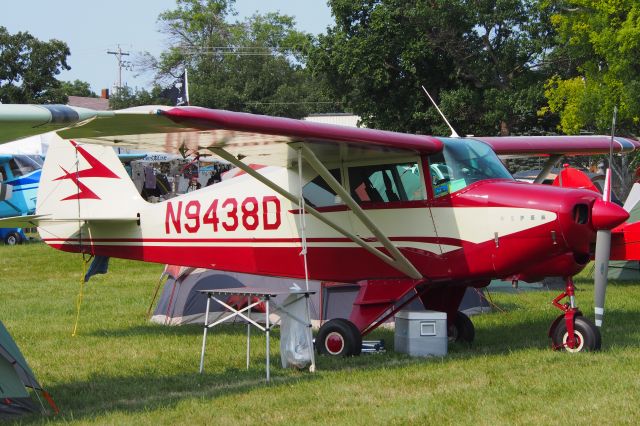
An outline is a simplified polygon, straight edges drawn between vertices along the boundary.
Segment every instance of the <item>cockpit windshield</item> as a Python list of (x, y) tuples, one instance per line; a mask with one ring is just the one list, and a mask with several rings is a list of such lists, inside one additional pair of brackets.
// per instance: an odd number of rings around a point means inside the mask
[[(18, 155), (0, 154), (0, 181), (12, 181), (15, 179), (19, 179), (36, 171), (42, 169), (42, 158), (38, 155)], [(41, 178), (38, 176), (34, 178), (36, 182)]]
[(489, 179), (505, 179), (514, 180), (510, 174), (489, 146), (476, 140), (464, 139), (442, 138), (444, 145), (443, 151), (429, 157), (430, 170), (435, 198), (460, 190), (474, 182)]
[(9, 162), (9, 166), (14, 178), (18, 178), (34, 171), (42, 168), (43, 162), (42, 157), (35, 155), (15, 155)]

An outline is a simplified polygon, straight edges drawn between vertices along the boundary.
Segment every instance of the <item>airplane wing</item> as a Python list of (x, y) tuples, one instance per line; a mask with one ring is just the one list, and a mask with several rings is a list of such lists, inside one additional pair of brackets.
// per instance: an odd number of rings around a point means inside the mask
[[(611, 136), (589, 135), (579, 136), (535, 136), (491, 137), (472, 137), (488, 144), (500, 157), (546, 156), (558, 155), (571, 156), (597, 154), (608, 153), (610, 148)], [(640, 148), (640, 142), (627, 138), (615, 137), (613, 147), (614, 153), (631, 152)]]
[(76, 125), (82, 124), (97, 117), (103, 117), (112, 116), (114, 112), (108, 111), (96, 111), (83, 108), (60, 105), (28, 105), (0, 104), (0, 143), (7, 142), (22, 138), (65, 128)]
[(242, 158), (245, 163), (286, 166), (293, 161), (291, 150), (287, 150), (287, 145), (293, 142), (304, 142), (328, 146), (325, 150), (318, 146), (318, 155), (325, 161), (331, 161), (332, 157), (338, 158), (336, 144), (349, 147), (353, 155), (364, 159), (382, 155), (386, 157), (406, 156), (407, 152), (422, 153), (439, 152), (444, 144), (435, 137), (331, 125), (292, 119), (193, 107), (138, 107), (116, 112), (113, 118), (95, 120), (80, 127), (75, 127), (59, 132), (61, 137), (81, 142), (111, 144), (115, 146), (127, 146), (143, 150), (177, 153), (182, 148), (211, 155), (209, 148), (223, 148), (237, 158)]
[[(283, 166), (291, 164), (291, 152), (287, 150), (287, 144), (294, 142), (314, 143), (322, 160), (331, 161), (336, 144), (349, 147), (355, 156), (365, 159), (374, 156), (406, 155), (407, 151), (419, 153), (429, 153), (441, 151), (443, 144), (440, 139), (432, 136), (406, 134), (370, 129), (345, 127), (292, 119), (194, 107), (143, 106), (118, 111), (100, 112), (66, 106), (0, 105), (0, 142), (57, 129), (61, 137), (82, 142), (108, 144), (133, 147), (141, 150), (177, 153), (182, 149), (210, 154), (209, 148), (219, 147), (248, 163)], [(610, 136), (528, 136), (506, 137), (474, 137), (490, 146), (501, 157), (607, 154), (609, 150)], [(640, 147), (640, 142), (625, 138), (615, 137), (614, 152), (630, 152)], [(323, 153), (320, 145), (328, 145)]]

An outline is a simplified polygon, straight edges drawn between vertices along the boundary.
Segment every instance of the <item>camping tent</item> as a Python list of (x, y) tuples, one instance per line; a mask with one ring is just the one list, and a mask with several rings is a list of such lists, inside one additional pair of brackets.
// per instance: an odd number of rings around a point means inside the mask
[(48, 393), (41, 387), (18, 347), (5, 327), (0, 320), (0, 420), (10, 418), (17, 415), (37, 411), (37, 407), (31, 399), (26, 389), (28, 387), (41, 392), (55, 411), (58, 411)]
[[(166, 282), (151, 320), (156, 323), (167, 325), (176, 325), (194, 323), (203, 324), (206, 307), (206, 298), (197, 290), (246, 287), (263, 288), (271, 290), (285, 290), (291, 288), (306, 288), (305, 280), (262, 276), (213, 270), (168, 266), (163, 274), (169, 277)], [(359, 291), (359, 285), (354, 283), (332, 283), (316, 281), (309, 281), (309, 288), (316, 293), (311, 297), (310, 314), (314, 326), (319, 326), (320, 322), (334, 318), (348, 318), (354, 301)], [(490, 311), (489, 304), (480, 290), (468, 289), (462, 302), (460, 309), (469, 315)], [(214, 316), (229, 314), (218, 303), (212, 303), (210, 309)], [(405, 308), (412, 310), (424, 310), (419, 300), (414, 300)], [(264, 313), (254, 311), (253, 317), (260, 321), (264, 321)], [(239, 306), (247, 300), (227, 300), (228, 304)], [(273, 301), (277, 306), (280, 300), (277, 296)], [(272, 320), (277, 321), (274, 314)]]
[[(197, 268), (186, 268), (174, 267), (174, 269), (166, 268), (165, 273), (168, 277), (153, 315), (150, 321), (166, 325), (176, 325), (194, 323), (203, 324), (206, 310), (206, 297), (198, 290), (247, 287), (262, 288), (273, 290), (285, 290), (291, 288), (306, 288), (305, 280), (269, 277)], [(313, 319), (317, 318), (320, 283), (316, 281), (309, 281), (309, 288), (317, 292), (311, 299), (310, 313)], [(214, 316), (230, 314), (223, 307), (216, 303), (212, 303), (209, 310)], [(247, 303), (245, 299), (230, 297), (233, 299), (225, 301), (238, 308)], [(252, 311), (252, 318), (264, 322), (264, 312), (258, 309)], [(276, 306), (285, 296), (279, 296), (272, 299)]]
[(0, 145), (0, 154), (25, 155), (38, 155), (44, 157), (48, 150), (49, 145), (54, 139), (58, 139), (60, 137), (54, 132), (50, 132), (43, 134), (24, 138), (17, 141), (7, 143)]

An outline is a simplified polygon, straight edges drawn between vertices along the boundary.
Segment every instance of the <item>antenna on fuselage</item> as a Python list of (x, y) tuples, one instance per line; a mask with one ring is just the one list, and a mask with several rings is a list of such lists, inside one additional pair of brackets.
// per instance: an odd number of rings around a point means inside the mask
[(436, 109), (442, 117), (447, 125), (450, 129), (451, 133), (450, 137), (458, 138), (460, 137), (458, 134), (449, 122), (434, 100), (426, 89), (422, 84), (421, 87), (425, 93)]

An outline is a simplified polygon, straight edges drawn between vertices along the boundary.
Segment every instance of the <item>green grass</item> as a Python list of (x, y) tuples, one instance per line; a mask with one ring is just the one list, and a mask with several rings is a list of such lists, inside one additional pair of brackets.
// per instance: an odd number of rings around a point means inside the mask
[[(112, 259), (108, 275), (94, 277), (86, 287), (78, 335), (71, 337), (81, 270), (80, 256), (57, 252), (39, 243), (16, 247), (0, 247), (0, 317), (16, 340), (42, 384), (51, 392), (62, 411), (59, 416), (31, 416), (22, 418), (21, 423), (122, 424), (424, 424), (567, 424), (637, 423), (640, 415), (640, 283), (615, 283), (608, 288), (608, 310), (603, 331), (603, 350), (598, 353), (569, 354), (552, 351), (545, 331), (558, 312), (549, 304), (555, 293), (543, 291), (493, 294), (493, 300), (506, 311), (474, 317), (476, 340), (474, 346), (451, 345), (446, 358), (415, 359), (391, 352), (341, 360), (319, 358), (317, 374), (280, 369), (277, 331), (272, 348), (272, 385), (264, 385), (264, 338), (254, 332), (251, 370), (244, 370), (244, 327), (232, 326), (216, 329), (209, 338), (204, 375), (197, 374), (202, 331), (199, 326), (165, 327), (149, 323), (145, 314), (162, 266)], [(587, 278), (577, 280), (579, 304), (587, 315), (592, 316), (592, 285)], [(392, 344), (393, 332), (379, 331), (373, 336)]]

